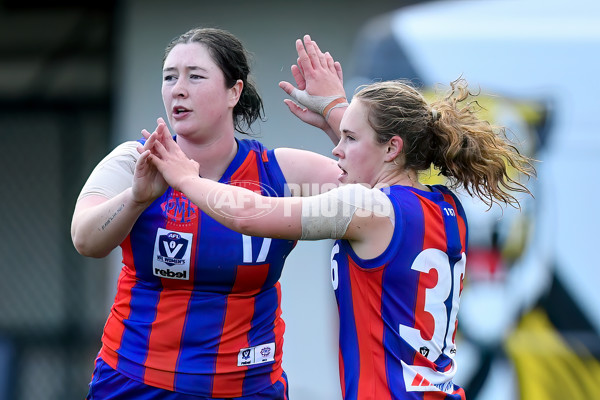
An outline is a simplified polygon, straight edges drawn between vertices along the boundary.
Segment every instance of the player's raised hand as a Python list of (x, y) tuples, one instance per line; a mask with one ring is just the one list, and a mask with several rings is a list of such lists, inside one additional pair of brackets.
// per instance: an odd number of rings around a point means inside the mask
[[(292, 66), (291, 70), (297, 86), (283, 80), (279, 85), (286, 93), (307, 109), (326, 118), (333, 106), (347, 102), (343, 85), (343, 73), (340, 63), (333, 60), (329, 52), (323, 53), (317, 44), (309, 35), (305, 35), (302, 42), (299, 38), (296, 42), (296, 47), (298, 54), (297, 64)], [(292, 106), (289, 101), (285, 102), (293, 113), (303, 120), (309, 117), (306, 113), (299, 115), (299, 109)], [(314, 116), (310, 116), (313, 121)], [(313, 124), (308, 121), (304, 121)]]

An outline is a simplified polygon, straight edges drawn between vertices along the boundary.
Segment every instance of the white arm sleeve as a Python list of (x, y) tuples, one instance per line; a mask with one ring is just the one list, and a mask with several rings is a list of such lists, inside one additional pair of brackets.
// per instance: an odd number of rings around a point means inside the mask
[(333, 189), (329, 192), (314, 196), (302, 198), (302, 214), (301, 218), (302, 230), (301, 240), (315, 240), (328, 238), (338, 239), (343, 237), (355, 213), (365, 213), (364, 216), (374, 214), (378, 216), (388, 217), (394, 225), (394, 211), (390, 199), (379, 188), (371, 189), (359, 184), (350, 184)]
[(135, 165), (140, 156), (136, 148), (140, 143), (136, 141), (128, 141), (118, 146), (101, 161), (93, 170), (83, 187), (79, 195), (78, 200), (86, 196), (93, 195), (100, 195), (110, 199), (129, 187), (131, 187), (135, 169)]

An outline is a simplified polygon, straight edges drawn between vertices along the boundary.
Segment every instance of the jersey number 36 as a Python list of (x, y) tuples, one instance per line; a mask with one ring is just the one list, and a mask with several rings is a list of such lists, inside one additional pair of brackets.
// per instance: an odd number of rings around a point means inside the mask
[[(452, 267), (446, 253), (437, 249), (426, 249), (417, 256), (410, 268), (419, 272), (419, 285), (414, 313), (415, 317), (415, 327), (399, 324), (399, 335), (415, 349), (428, 359), (434, 361), (443, 353), (453, 359), (456, 351), (454, 339), (457, 323), (457, 316), (466, 262), (466, 256), (463, 252), (461, 259)], [(333, 288), (337, 290), (339, 282), (338, 269), (338, 264), (334, 257), (340, 251), (337, 243), (332, 249), (331, 258), (331, 276)]]

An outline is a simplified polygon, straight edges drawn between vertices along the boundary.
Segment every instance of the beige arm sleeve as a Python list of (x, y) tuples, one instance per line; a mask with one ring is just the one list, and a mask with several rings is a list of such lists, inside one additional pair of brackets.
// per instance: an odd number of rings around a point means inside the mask
[(390, 200), (380, 189), (371, 189), (359, 184), (351, 184), (339, 187), (320, 195), (302, 198), (302, 214), (301, 218), (302, 230), (301, 240), (315, 240), (328, 238), (338, 239), (343, 237), (355, 213), (388, 217), (394, 224), (394, 210)]
[(102, 160), (93, 170), (83, 187), (79, 195), (78, 200), (86, 196), (93, 195), (99, 195), (111, 198), (115, 196), (132, 185), (136, 162), (140, 155), (137, 150), (137, 147), (140, 143), (136, 141), (129, 141), (119, 145)]

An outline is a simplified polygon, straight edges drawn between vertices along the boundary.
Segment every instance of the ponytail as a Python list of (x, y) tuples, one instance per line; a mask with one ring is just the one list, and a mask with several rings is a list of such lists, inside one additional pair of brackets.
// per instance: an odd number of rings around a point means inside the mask
[(365, 103), (369, 109), (369, 123), (376, 133), (379, 143), (385, 143), (395, 136), (400, 136), (403, 140), (404, 170), (425, 171), (433, 165), (448, 179), (450, 188), (463, 187), (469, 195), (479, 197), (489, 208), (495, 203), (520, 208), (519, 200), (510, 192), (531, 193), (526, 186), (511, 177), (508, 172), (509, 166), (529, 178), (535, 174), (531, 159), (524, 155), (507, 139), (505, 129), (494, 126), (475, 115), (481, 108), (476, 101), (466, 101), (475, 96), (467, 90), (467, 82), (462, 78), (451, 83), (451, 89), (443, 99), (428, 103), (420, 92), (407, 81), (398, 80), (379, 82), (361, 87), (353, 97)]
[(528, 178), (535, 174), (531, 159), (519, 152), (518, 148), (506, 137), (506, 128), (493, 125), (477, 116), (482, 107), (475, 101), (468, 101), (474, 94), (469, 92), (467, 83), (463, 78), (452, 82), (450, 91), (442, 100), (431, 102), (431, 107), (440, 117), (436, 120), (432, 120), (429, 129), (437, 145), (432, 147), (432, 164), (451, 181), (451, 186), (464, 188), (469, 195), (479, 197), (489, 208), (495, 203), (520, 207), (519, 200), (510, 192), (517, 192), (531, 194), (527, 187), (509, 175), (508, 170), (509, 166)]

